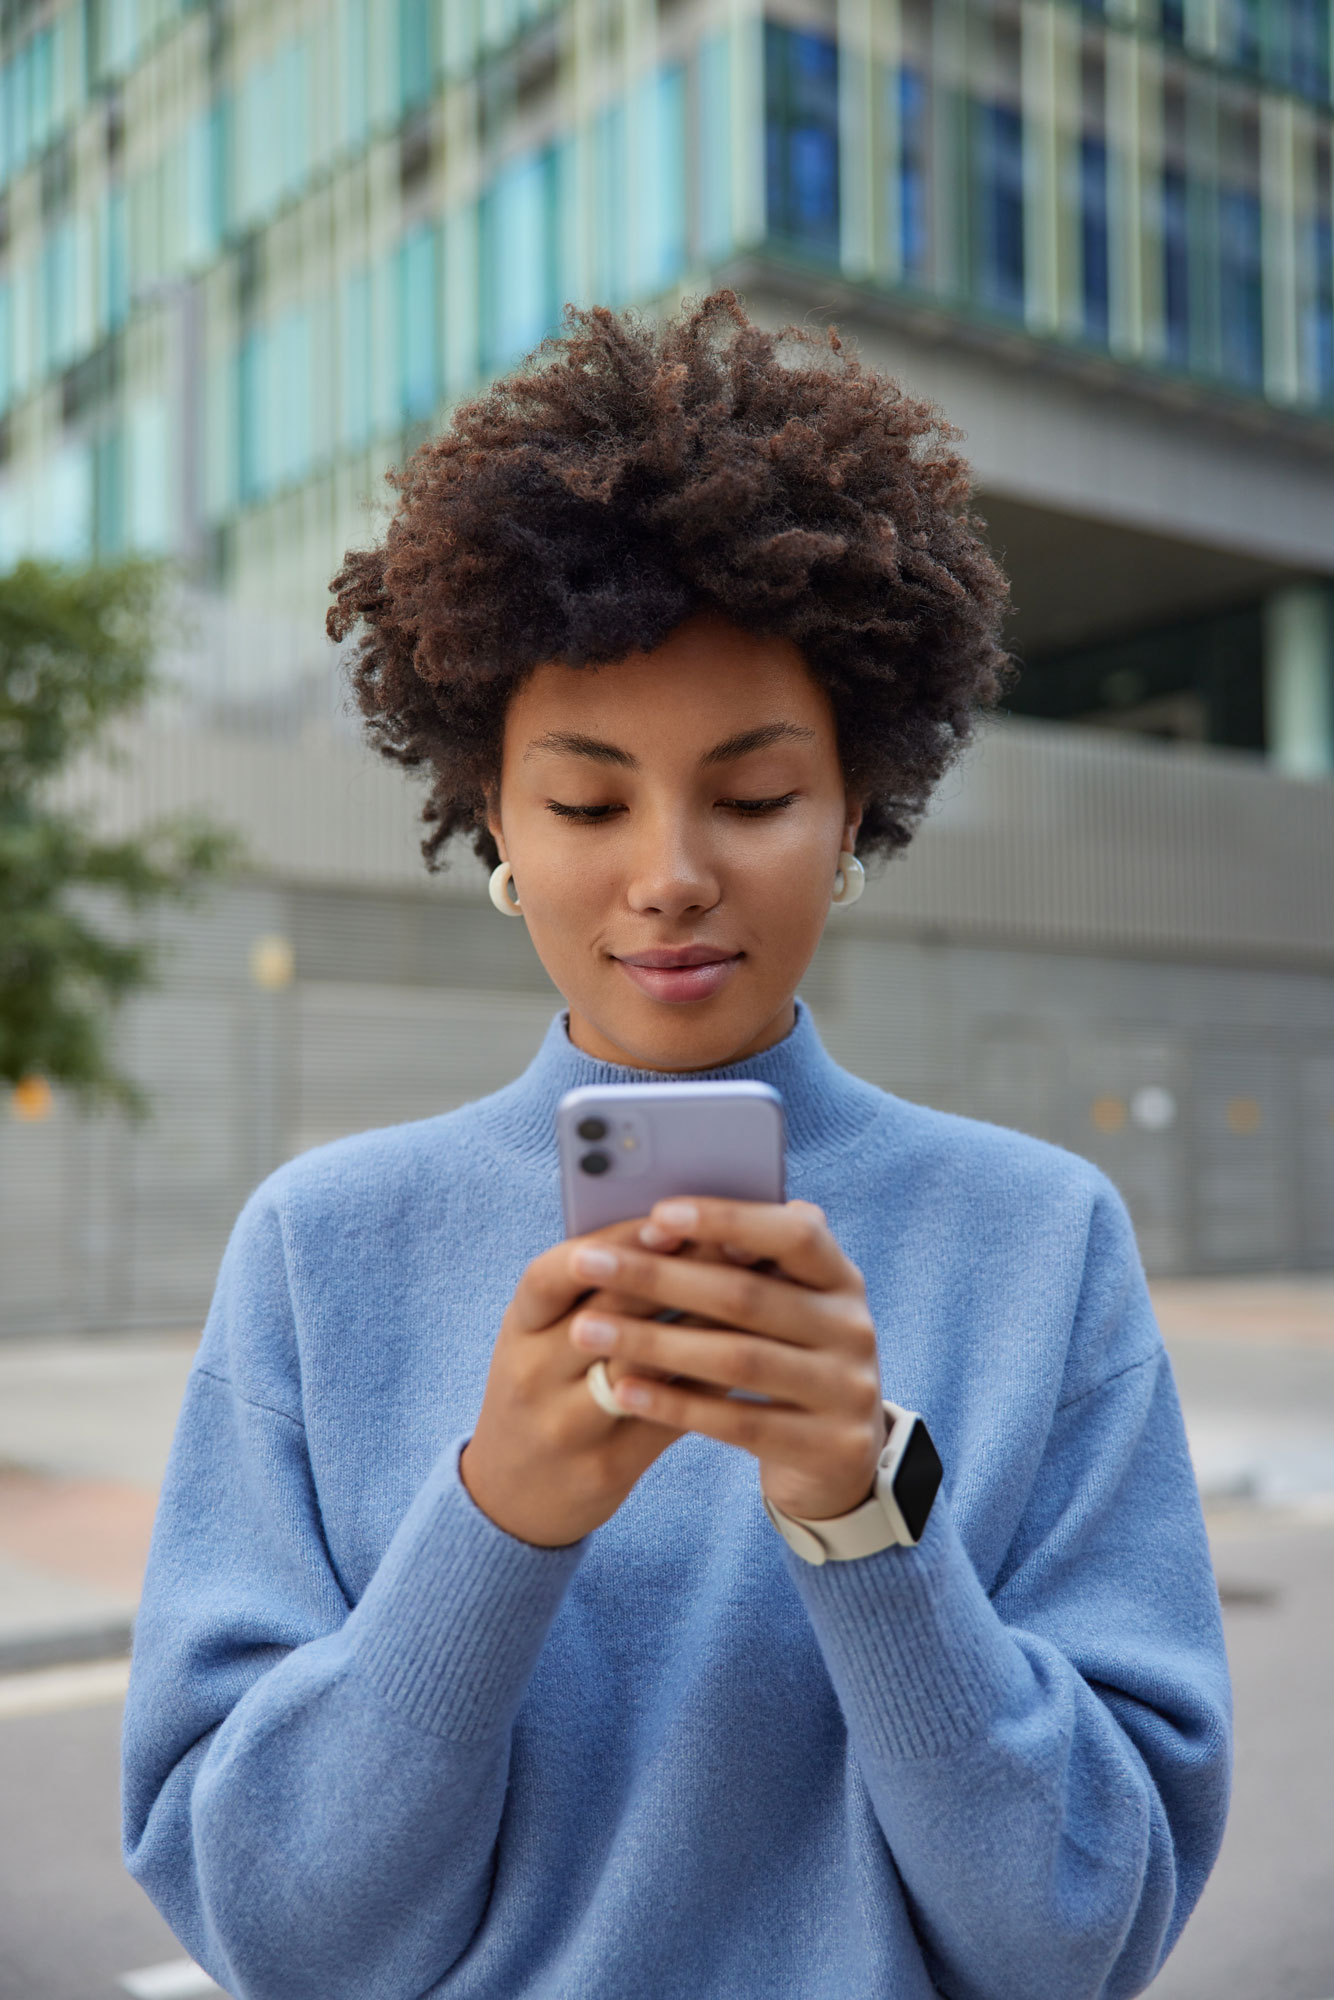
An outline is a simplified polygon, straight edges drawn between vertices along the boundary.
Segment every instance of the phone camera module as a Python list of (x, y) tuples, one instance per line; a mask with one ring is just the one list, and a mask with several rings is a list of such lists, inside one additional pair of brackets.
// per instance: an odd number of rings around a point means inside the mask
[[(581, 1171), (587, 1174), (596, 1176), (605, 1173), (611, 1165), (611, 1160), (607, 1153), (595, 1149), (582, 1156), (579, 1163)], [(600, 1124), (602, 1121), (588, 1121), (586, 1122)]]
[[(588, 1142), (596, 1142), (606, 1137), (608, 1128), (604, 1119), (595, 1116), (582, 1119), (577, 1128), (578, 1136)], [(600, 1171), (603, 1169), (594, 1169), (591, 1171)]]

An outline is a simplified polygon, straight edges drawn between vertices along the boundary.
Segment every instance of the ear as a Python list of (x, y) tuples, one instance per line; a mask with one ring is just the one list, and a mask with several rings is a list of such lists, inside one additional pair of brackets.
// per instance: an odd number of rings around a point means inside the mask
[(488, 792), (486, 802), (486, 827), (497, 847), (501, 860), (507, 862), (508, 858), (500, 822), (498, 800), (494, 794)]
[(843, 850), (855, 853), (855, 843), (863, 815), (863, 808), (860, 802), (848, 798), (845, 809), (845, 821), (843, 833)]

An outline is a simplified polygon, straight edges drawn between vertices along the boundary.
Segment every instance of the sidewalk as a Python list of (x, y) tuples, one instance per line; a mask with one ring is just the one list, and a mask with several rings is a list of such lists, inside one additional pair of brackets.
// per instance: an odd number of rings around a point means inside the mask
[(127, 1652), (160, 1482), (197, 1334), (0, 1344), (0, 1673)]
[[(185, 1333), (0, 1345), (0, 1673), (113, 1656), (127, 1651), (161, 1475), (197, 1334)], [(1152, 1291), (1180, 1386), (1198, 1475), (1213, 1526), (1226, 1530), (1253, 1519), (1334, 1520), (1334, 1282), (1334, 1277), (1160, 1281)]]

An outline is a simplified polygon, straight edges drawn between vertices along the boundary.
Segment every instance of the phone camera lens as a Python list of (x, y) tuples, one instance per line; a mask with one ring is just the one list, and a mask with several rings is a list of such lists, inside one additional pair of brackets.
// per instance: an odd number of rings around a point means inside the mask
[[(595, 1150), (582, 1156), (579, 1165), (584, 1173), (597, 1176), (605, 1173), (611, 1165), (610, 1157), (604, 1152)], [(598, 1123), (601, 1121), (587, 1121), (591, 1123)]]
[(581, 1121), (577, 1127), (578, 1135), (586, 1141), (594, 1142), (604, 1139), (607, 1133), (607, 1124), (601, 1117), (588, 1117)]

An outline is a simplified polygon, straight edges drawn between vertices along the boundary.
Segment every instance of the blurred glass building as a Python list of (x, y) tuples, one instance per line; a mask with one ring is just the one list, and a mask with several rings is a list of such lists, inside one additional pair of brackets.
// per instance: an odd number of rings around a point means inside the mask
[(726, 281), (760, 320), (828, 325), (963, 426), (990, 532), (1014, 582), (1012, 708), (907, 859), (831, 934), (808, 988), (834, 1049), (889, 1088), (1034, 1130), (1102, 1160), (1129, 1195), (1148, 1259), (1159, 1270), (1334, 1264), (1334, 785), (1334, 325), (1333, 19), (1324, 0), (362, 0), (4, 0), (0, 8), (0, 565), (28, 551), (77, 559), (142, 548), (177, 559), (186, 614), (171, 665), (180, 693), (141, 738), (137, 783), (89, 778), (103, 810), (128, 820), (153, 801), (206, 798), (253, 829), (257, 873), (189, 932), (170, 993), (138, 1007), (126, 1029), (160, 1109), (147, 1134), (0, 1120), (0, 1316), (14, 1325), (160, 1317), (196, 1310), (234, 1203), (269, 1164), (318, 1137), (439, 1108), (510, 1074), (553, 1003), (533, 962), (486, 920), (470, 867), (428, 886), (413, 863), (410, 795), (358, 759), (321, 632), (327, 582), (344, 548), (375, 533), (384, 475), (466, 395), (557, 327), (564, 300), (660, 308)]

